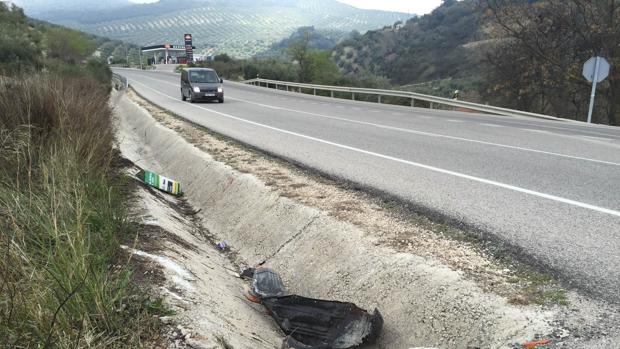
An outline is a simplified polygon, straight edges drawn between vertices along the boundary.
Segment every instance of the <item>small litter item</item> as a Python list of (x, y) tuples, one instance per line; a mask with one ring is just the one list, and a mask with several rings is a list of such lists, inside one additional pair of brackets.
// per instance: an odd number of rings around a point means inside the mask
[(259, 298), (278, 297), (286, 295), (286, 291), (283, 283), (279, 275), (271, 269), (267, 268), (256, 268), (252, 277), (252, 286), (250, 291), (252, 295)]
[(550, 343), (550, 341), (545, 339), (542, 340), (525, 342), (523, 345), (523, 348), (526, 349), (536, 349), (540, 347), (544, 346)]
[(255, 271), (255, 268), (248, 268), (241, 271), (240, 276), (241, 278), (245, 278), (252, 279), (254, 275)]
[(281, 329), (288, 337), (284, 340), (290, 349), (328, 349), (337, 348), (341, 349), (356, 348), (363, 345), (375, 343), (381, 331), (383, 324), (383, 318), (377, 309), (371, 314), (352, 303), (347, 303), (314, 299), (292, 295), (290, 296), (263, 298), (262, 302)]
[(216, 244), (217, 248), (224, 251), (228, 249), (228, 247), (229, 247), (227, 242), (225, 241), (223, 241)]
[(179, 182), (175, 181), (148, 170), (141, 169), (135, 176), (141, 181), (146, 184), (153, 187), (173, 195), (178, 196), (182, 195), (181, 187)]
[(383, 318), (377, 309), (371, 314), (352, 303), (314, 299), (288, 294), (279, 275), (272, 269), (259, 267), (246, 269), (240, 275), (247, 278), (252, 277), (252, 284), (250, 289), (246, 292), (246, 296), (250, 301), (263, 304), (279, 326), (287, 336), (284, 340), (283, 348), (296, 349), (341, 349), (356, 348), (363, 345), (375, 343), (382, 329), (383, 323)]

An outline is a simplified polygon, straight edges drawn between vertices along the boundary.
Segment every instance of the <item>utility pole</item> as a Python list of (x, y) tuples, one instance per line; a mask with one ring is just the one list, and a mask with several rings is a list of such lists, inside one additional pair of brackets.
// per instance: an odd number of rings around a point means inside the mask
[(597, 82), (598, 84), (598, 78), (600, 63), (600, 57), (596, 57), (595, 60), (595, 65), (593, 75), (592, 87), (590, 99), (589, 110), (587, 118), (587, 123), (591, 123), (593, 111), (596, 92)]

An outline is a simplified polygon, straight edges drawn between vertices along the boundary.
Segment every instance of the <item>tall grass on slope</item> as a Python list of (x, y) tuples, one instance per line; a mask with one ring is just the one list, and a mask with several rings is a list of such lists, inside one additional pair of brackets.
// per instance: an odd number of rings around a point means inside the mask
[(129, 296), (129, 273), (111, 266), (118, 250), (118, 240), (129, 230), (124, 218), (122, 199), (111, 164), (113, 132), (107, 100), (109, 87), (89, 78), (59, 79), (48, 77), (31, 77), (24, 80), (6, 80), (0, 88), (0, 346), (19, 348), (56, 348), (129, 347), (140, 346), (141, 335), (149, 329), (149, 324), (137, 320), (146, 316), (142, 306)]

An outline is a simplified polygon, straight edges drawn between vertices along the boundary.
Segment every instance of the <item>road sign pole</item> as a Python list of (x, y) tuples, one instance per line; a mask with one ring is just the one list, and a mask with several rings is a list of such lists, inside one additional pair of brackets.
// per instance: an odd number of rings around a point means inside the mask
[(587, 122), (587, 123), (591, 123), (592, 121), (592, 117), (595, 99), (596, 90), (598, 79), (600, 61), (600, 57), (597, 57), (596, 59), (593, 78), (592, 85), (591, 97), (588, 115)]

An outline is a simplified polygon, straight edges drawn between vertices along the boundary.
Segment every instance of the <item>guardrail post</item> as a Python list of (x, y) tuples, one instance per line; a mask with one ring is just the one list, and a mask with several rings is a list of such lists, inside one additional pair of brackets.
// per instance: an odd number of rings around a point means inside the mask
[(313, 93), (316, 97), (316, 89), (313, 89)]
[(335, 91), (331, 90), (331, 98), (334, 98), (334, 92)]
[(286, 91), (289, 92), (289, 85), (286, 85)]
[(355, 92), (352, 92), (352, 100), (355, 100)]
[(415, 105), (415, 100), (416, 99), (412, 98), (411, 103), (411, 107), (414, 107)]
[(432, 102), (430, 102), (430, 109), (434, 109), (434, 103)]
[(382, 95), (378, 95), (378, 103), (381, 104), (382, 102)]

